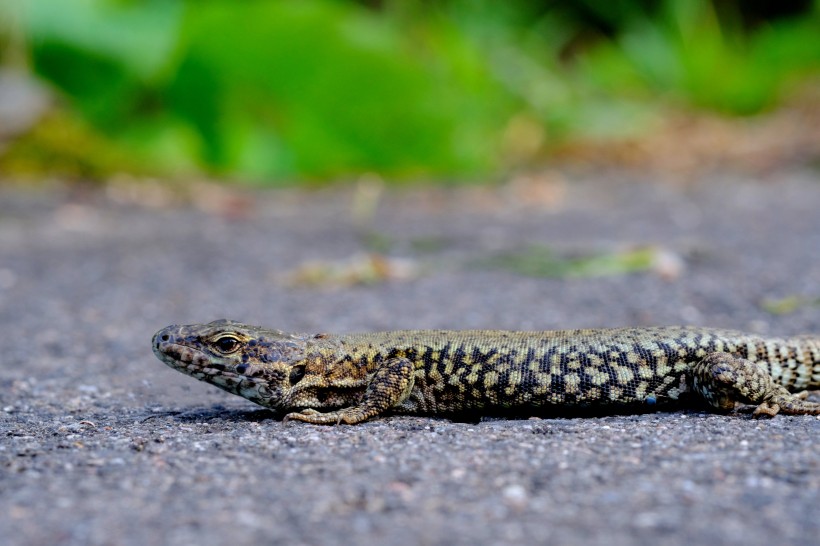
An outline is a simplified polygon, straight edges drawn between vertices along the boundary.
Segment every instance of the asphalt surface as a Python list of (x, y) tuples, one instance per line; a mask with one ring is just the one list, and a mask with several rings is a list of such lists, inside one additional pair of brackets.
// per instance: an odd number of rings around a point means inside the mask
[[(788, 171), (758, 176), (714, 175), (696, 183), (669, 185), (630, 175), (545, 175), (542, 179), (483, 190), (407, 190), (381, 196), (367, 184), (356, 191), (234, 193), (205, 188), (195, 191), (191, 203), (178, 205), (158, 187), (24, 191), (0, 188), (0, 536), (5, 544), (459, 544), (820, 544), (820, 419), (806, 415), (753, 421), (748, 414), (718, 416), (695, 411), (566, 419), (452, 421), (437, 418), (390, 417), (355, 426), (320, 427), (279, 421), (274, 414), (165, 367), (151, 354), (151, 334), (168, 324), (231, 318), (288, 330), (313, 332), (421, 328), (487, 328), (538, 329), (693, 323), (773, 334), (820, 333), (820, 179), (815, 171)], [(659, 258), (650, 270), (588, 278), (538, 278), (487, 265), (489, 257), (544, 246), (566, 257), (651, 247)], [(356, 273), (363, 262), (377, 272)]]

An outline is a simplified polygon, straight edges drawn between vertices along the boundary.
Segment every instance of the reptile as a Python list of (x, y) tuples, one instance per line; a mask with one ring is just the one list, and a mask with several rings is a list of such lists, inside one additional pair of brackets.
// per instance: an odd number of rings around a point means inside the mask
[(492, 330), (416, 330), (355, 334), (295, 334), (224, 320), (203, 324), (167, 326), (153, 336), (153, 350), (158, 358), (172, 368), (257, 403), (287, 414), (283, 418), (317, 424), (356, 424), (387, 413), (449, 416), (459, 414), (536, 416), (542, 414), (564, 415), (578, 410), (615, 413), (698, 406), (729, 413), (739, 403), (755, 405), (754, 415), (799, 414), (820, 415), (820, 403), (808, 401), (806, 390), (820, 388), (820, 336), (769, 338), (734, 331), (691, 327), (660, 327), (523, 332)]

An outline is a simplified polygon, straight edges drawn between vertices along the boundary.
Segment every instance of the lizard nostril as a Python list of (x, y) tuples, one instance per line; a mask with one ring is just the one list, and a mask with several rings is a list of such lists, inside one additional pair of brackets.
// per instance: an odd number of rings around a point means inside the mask
[(170, 337), (168, 334), (163, 334), (160, 339), (161, 339), (161, 341), (165, 342), (169, 341)]

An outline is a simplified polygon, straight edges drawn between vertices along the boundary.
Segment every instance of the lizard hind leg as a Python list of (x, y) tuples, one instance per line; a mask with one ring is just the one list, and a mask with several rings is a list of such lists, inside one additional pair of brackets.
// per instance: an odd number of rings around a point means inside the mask
[(753, 415), (757, 417), (767, 416), (772, 417), (778, 413), (791, 414), (805, 414), (820, 415), (820, 404), (805, 400), (805, 395), (789, 393), (786, 388), (776, 383), (766, 369), (754, 362), (725, 353), (711, 353), (695, 364), (693, 371), (693, 389), (712, 406), (721, 410), (728, 411), (734, 408), (736, 402), (758, 405)]

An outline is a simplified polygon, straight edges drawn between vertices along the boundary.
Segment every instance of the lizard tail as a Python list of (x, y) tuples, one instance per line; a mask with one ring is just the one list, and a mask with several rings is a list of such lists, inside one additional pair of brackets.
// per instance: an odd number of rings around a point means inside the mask
[(806, 379), (804, 383), (797, 381), (804, 384), (798, 386), (804, 389), (820, 389), (820, 337), (812, 335), (794, 337), (794, 345), (797, 349), (798, 375), (804, 375)]

